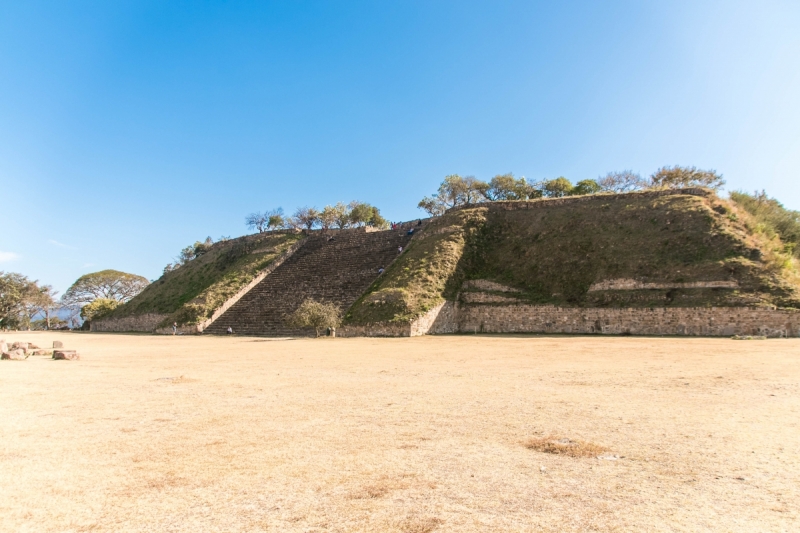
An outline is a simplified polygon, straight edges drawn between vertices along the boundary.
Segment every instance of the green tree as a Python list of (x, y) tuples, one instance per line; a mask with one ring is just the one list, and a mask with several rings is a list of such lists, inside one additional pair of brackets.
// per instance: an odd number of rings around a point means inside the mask
[(41, 314), (45, 315), (45, 320), (49, 321), (50, 317), (50, 313), (55, 304), (55, 296), (57, 292), (53, 290), (52, 286), (46, 285), (40, 286), (37, 281), (27, 282), (27, 284), (24, 289), (22, 297), (22, 305), (24, 312), (26, 325), (30, 326), (36, 316)]
[(318, 338), (322, 329), (338, 327), (341, 322), (341, 311), (335, 304), (318, 302), (312, 299), (307, 299), (292, 313), (285, 317), (285, 321), (288, 326), (298, 328), (313, 327)]
[(266, 224), (268, 229), (275, 230), (284, 227), (285, 223), (284, 215), (282, 207), (278, 207), (265, 213), (267, 216), (267, 220)]
[(122, 303), (117, 300), (106, 298), (97, 298), (90, 303), (83, 306), (79, 315), (86, 321), (92, 321), (103, 317), (112, 311)]
[(27, 277), (21, 274), (11, 272), (7, 273), (0, 272), (0, 328), (5, 329), (18, 329), (23, 322), (24, 312), (24, 297), (31, 282)]
[(114, 270), (106, 270), (98, 272), (87, 274), (78, 278), (66, 292), (62, 298), (65, 304), (85, 305), (98, 298), (111, 299), (121, 302), (126, 302), (143, 290), (149, 283), (147, 279), (141, 276)]
[(368, 223), (369, 226), (381, 229), (388, 229), (390, 225), (389, 221), (382, 217), (378, 208), (374, 206), (370, 206), (371, 213), (370, 220)]
[(601, 187), (596, 181), (591, 179), (582, 180), (577, 183), (570, 193), (572, 195), (587, 195), (596, 194), (601, 191)]
[(349, 204), (350, 214), (349, 218), (352, 225), (357, 227), (368, 226), (382, 228), (387, 227), (388, 223), (380, 214), (380, 210), (376, 207), (366, 202), (354, 201)]
[(335, 206), (326, 205), (320, 213), (319, 217), (322, 228), (326, 230), (335, 226), (338, 218)]
[(672, 167), (666, 166), (658, 169), (651, 177), (651, 186), (655, 188), (662, 188), (671, 189), (691, 187), (706, 187), (717, 190), (724, 186), (725, 182), (721, 175), (717, 174), (715, 170), (700, 170), (693, 166), (689, 167), (676, 166)]
[(544, 196), (554, 198), (562, 197), (572, 195), (573, 187), (570, 181), (564, 177), (559, 177), (554, 179), (542, 182), (541, 187)]
[(418, 203), (418, 207), (433, 216), (442, 215), (448, 208), (473, 205), (485, 199), (490, 185), (471, 176), (463, 177), (456, 175), (448, 175), (444, 179), (435, 195), (425, 197)]
[(543, 196), (542, 192), (536, 189), (533, 185), (528, 183), (524, 177), (516, 179), (510, 172), (509, 174), (497, 175), (491, 179), (485, 195), (490, 201), (526, 200)]
[(347, 229), (351, 224), (351, 208), (342, 202), (338, 202), (332, 207), (334, 218), (333, 225), (339, 229)]

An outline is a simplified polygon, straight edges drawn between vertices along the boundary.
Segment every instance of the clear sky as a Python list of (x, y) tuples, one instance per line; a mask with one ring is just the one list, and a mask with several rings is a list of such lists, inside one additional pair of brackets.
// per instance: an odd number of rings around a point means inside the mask
[(798, 0), (485, 2), (453, 1), (294, 2), (280, 1), (0, 1), (0, 186), (3, 220), (0, 235), (0, 270), (18, 271), (64, 291), (79, 275), (109, 267), (156, 278), (182, 247), (197, 240), (245, 234), (244, 218), (249, 212), (282, 206), (285, 211), (356, 199), (376, 204), (391, 221), (421, 217), (415, 205), (449, 173), (485, 178), (508, 172), (534, 180), (562, 175), (574, 181), (628, 168), (647, 175), (660, 166), (679, 164), (715, 169), (726, 177), (729, 189), (764, 189), (793, 209), (800, 209), (800, 8)]

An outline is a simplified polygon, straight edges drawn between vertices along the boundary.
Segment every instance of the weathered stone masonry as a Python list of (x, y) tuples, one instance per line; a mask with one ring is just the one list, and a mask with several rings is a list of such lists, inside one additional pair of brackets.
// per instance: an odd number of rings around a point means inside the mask
[(462, 332), (531, 332), (542, 333), (668, 335), (708, 336), (763, 335), (770, 337), (800, 337), (800, 312), (792, 310), (778, 310), (758, 308), (622, 308), (571, 308), (525, 305), (491, 306), (472, 305), (459, 308), (457, 312), (458, 330)]

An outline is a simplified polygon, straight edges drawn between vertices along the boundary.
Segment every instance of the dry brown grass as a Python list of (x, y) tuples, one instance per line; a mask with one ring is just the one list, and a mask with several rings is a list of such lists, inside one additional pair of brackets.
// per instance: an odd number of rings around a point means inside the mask
[(552, 436), (546, 437), (532, 437), (523, 442), (526, 448), (540, 452), (577, 458), (595, 457), (608, 450), (599, 445), (578, 440), (572, 440), (568, 438)]
[[(0, 364), (0, 531), (19, 532), (349, 532), (732, 531), (800, 531), (800, 340), (737, 342), (728, 339), (484, 336), (431, 337), (407, 339), (307, 339), (292, 341), (242, 338), (77, 334), (6, 334), (3, 338), (47, 345), (55, 339), (81, 351), (81, 362), (54, 362), (41, 356)], [(599, 458), (574, 458), (588, 450)]]

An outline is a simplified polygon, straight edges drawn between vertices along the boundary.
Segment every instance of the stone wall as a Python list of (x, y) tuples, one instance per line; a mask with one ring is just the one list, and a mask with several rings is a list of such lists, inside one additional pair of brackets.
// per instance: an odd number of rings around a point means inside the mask
[(364, 325), (350, 325), (337, 328), (336, 333), (337, 337), (410, 337), (410, 323), (404, 323), (384, 322), (386, 323), (380, 323)]
[(636, 290), (681, 289), (738, 289), (739, 285), (737, 281), (724, 280), (716, 281), (674, 282), (644, 282), (633, 279), (623, 278), (617, 279), (605, 280), (591, 285), (588, 292), (592, 292), (614, 290)]
[(792, 310), (780, 310), (760, 308), (626, 308), (622, 309), (604, 308), (566, 308), (550, 306), (520, 305), (468, 305), (459, 307), (456, 312), (457, 330), (464, 333), (482, 332), (491, 333), (545, 333), (663, 335), (705, 336), (762, 335), (770, 337), (800, 337), (800, 312)]
[(92, 321), (90, 325), (90, 330), (94, 332), (155, 332), (157, 325), (168, 317), (168, 315), (153, 313), (117, 318)]
[(438, 334), (458, 333), (457, 312), (457, 307), (455, 303), (447, 301), (441, 304), (413, 323), (412, 335)]

